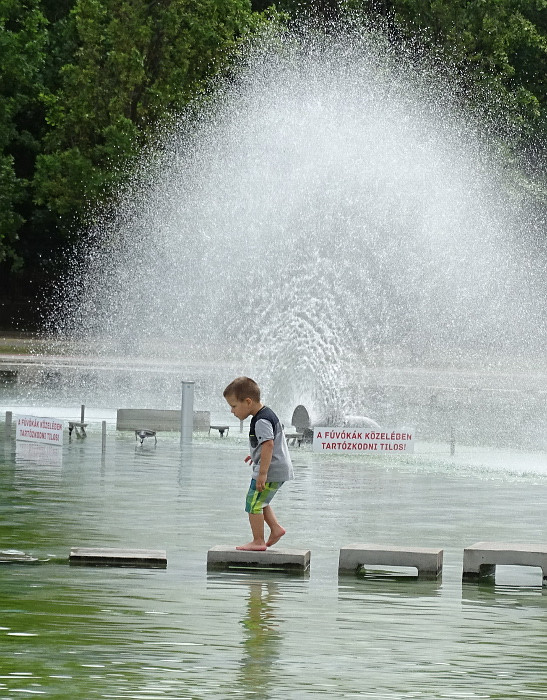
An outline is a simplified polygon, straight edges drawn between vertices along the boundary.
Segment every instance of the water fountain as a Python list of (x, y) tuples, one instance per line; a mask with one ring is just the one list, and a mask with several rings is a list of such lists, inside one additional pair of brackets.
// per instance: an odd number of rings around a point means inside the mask
[[(51, 324), (66, 340), (66, 358), (54, 361), (36, 395), (45, 407), (64, 391), (90, 406), (177, 406), (181, 378), (193, 378), (204, 408), (224, 410), (221, 391), (236, 372), (255, 374), (272, 403), (288, 417), (297, 403), (293, 424), (303, 430), (311, 414), (371, 415), (381, 421), (415, 419), (421, 435), (437, 437), (453, 422), (478, 442), (497, 440), (499, 427), (530, 425), (530, 444), (545, 432), (545, 377), (540, 366), (546, 339), (539, 271), (531, 252), (533, 221), (482, 135), (489, 128), (462, 118), (448, 90), (396, 55), (379, 38), (358, 34), (301, 44), (295, 37), (251, 53), (246, 65), (194, 121), (184, 118), (162, 154), (149, 158), (115, 216), (97, 225), (94, 247), (60, 288), (60, 307)], [(545, 508), (545, 454), (473, 449), (473, 456), (424, 449), (412, 459), (334, 457), (294, 448), (297, 478), (278, 495), (291, 524), (286, 540), (312, 551), (310, 579), (265, 571), (206, 573), (206, 554), (214, 542), (229, 542), (245, 527), (241, 499), (248, 477), (242, 461), (244, 436), (204, 439), (188, 450), (163, 435), (157, 446), (117, 434), (104, 451), (95, 430), (86, 440), (67, 441), (55, 456), (17, 449), (5, 438), (0, 470), (3, 516), (0, 593), (4, 605), (0, 638), (2, 696), (19, 693), (64, 697), (343, 697), (535, 697), (546, 692), (544, 655), (546, 603), (540, 572), (506, 572), (506, 579), (479, 585), (462, 582), (462, 550), (476, 540), (541, 542)], [(443, 581), (336, 575), (336, 554), (345, 544), (365, 541), (444, 549)], [(97, 547), (168, 551), (167, 570), (67, 566), (69, 553)]]
[[(96, 244), (60, 291), (63, 308), (79, 308), (69, 319), (56, 313), (53, 327), (98, 363), (113, 363), (117, 369), (161, 368), (163, 385), (153, 381), (151, 393), (163, 401), (166, 386), (181, 379), (170, 374), (173, 366), (191, 373), (209, 409), (222, 407), (220, 390), (237, 372), (259, 377), (270, 402), (287, 415), (301, 402), (318, 415), (365, 414), (380, 421), (417, 420), (425, 434), (459, 409), (463, 426), (474, 425), (479, 435), (494, 426), (530, 418), (545, 401), (535, 394), (523, 409), (522, 396), (503, 394), (518, 371), (530, 372), (521, 389), (538, 390), (537, 368), (547, 343), (540, 270), (532, 255), (534, 219), (497, 152), (493, 128), (464, 111), (449, 84), (424, 65), (394, 50), (379, 34), (353, 29), (323, 37), (279, 36), (250, 50), (231, 79), (196, 110), (182, 117), (175, 131), (166, 136), (161, 151), (145, 158), (116, 215), (98, 222), (91, 235)], [(114, 384), (117, 395), (127, 389), (128, 379)], [(133, 387), (142, 401), (143, 383)], [(469, 389), (487, 392), (470, 398)]]

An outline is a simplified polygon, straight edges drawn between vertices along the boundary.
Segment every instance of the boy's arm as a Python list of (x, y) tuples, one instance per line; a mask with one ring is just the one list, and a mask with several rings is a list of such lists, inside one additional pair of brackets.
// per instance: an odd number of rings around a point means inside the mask
[(272, 440), (267, 440), (262, 443), (260, 455), (260, 462), (259, 473), (256, 482), (256, 489), (260, 492), (264, 489), (267, 478), (267, 474), (270, 466), (273, 453), (274, 441)]

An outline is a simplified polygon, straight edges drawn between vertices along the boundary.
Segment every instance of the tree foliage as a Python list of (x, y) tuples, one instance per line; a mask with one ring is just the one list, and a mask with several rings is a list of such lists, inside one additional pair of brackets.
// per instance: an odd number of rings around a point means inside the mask
[[(63, 258), (63, 249), (73, 241), (90, 206), (113, 197), (126, 179), (142, 147), (197, 94), (206, 90), (211, 77), (224, 68), (232, 50), (244, 36), (277, 17), (270, 0), (6, 0), (0, 0), (0, 282), (6, 291), (18, 278), (48, 274), (47, 267)], [(499, 105), (498, 115), (506, 120), (507, 151), (511, 159), (523, 158), (535, 183), (545, 179), (547, 132), (547, 0), (278, 0), (277, 8), (296, 16), (302, 12), (327, 25), (348, 9), (368, 19), (380, 18), (393, 42), (415, 41), (457, 68), (471, 87), (463, 99), (474, 99), (483, 92), (489, 105)]]
[(18, 236), (27, 208), (29, 181), (32, 176), (34, 161), (40, 146), (40, 128), (36, 129), (36, 121), (41, 122), (38, 96), (40, 92), (45, 51), (47, 40), (46, 21), (40, 9), (38, 0), (0, 0), (0, 224), (0, 262), (9, 259), (12, 265), (18, 266), (23, 262), (16, 252)]
[(348, 0), (344, 4), (354, 10), (382, 17), (388, 24), (395, 41), (413, 40), (430, 48), (443, 60), (459, 70), (469, 88), (466, 98), (483, 100), (495, 112), (499, 122), (505, 121), (509, 149), (518, 149), (540, 176), (544, 176), (546, 165), (545, 138), (547, 134), (547, 0), (365, 0)]
[(249, 27), (251, 12), (246, 0), (155, 0), (76, 0), (69, 16), (70, 31), (75, 38), (75, 50), (71, 60), (60, 67), (60, 84), (58, 89), (45, 92), (42, 97), (49, 129), (43, 143), (43, 151), (38, 157), (34, 181), (35, 203), (48, 208), (62, 225), (62, 234), (69, 237), (73, 223), (80, 220), (83, 204), (95, 202), (111, 193), (123, 181), (134, 158), (155, 128), (179, 110), (197, 93), (203, 90), (209, 76), (216, 71), (235, 42)]
[(71, 243), (88, 208), (99, 201), (108, 199), (125, 180), (140, 149), (159, 126), (182, 109), (192, 97), (204, 90), (211, 76), (221, 69), (238, 40), (262, 22), (245, 0), (0, 0), (0, 56), (2, 68), (0, 79), (0, 255), (5, 271), (27, 265), (38, 269), (59, 258), (63, 247)]

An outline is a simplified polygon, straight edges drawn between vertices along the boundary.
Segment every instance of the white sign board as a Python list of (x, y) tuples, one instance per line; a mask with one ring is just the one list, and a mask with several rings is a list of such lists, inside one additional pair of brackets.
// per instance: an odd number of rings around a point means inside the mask
[(63, 442), (63, 422), (57, 419), (52, 418), (28, 416), (19, 416), (16, 420), (16, 440), (22, 440), (32, 442), (37, 442), (45, 444), (58, 445), (62, 446)]
[(317, 452), (331, 452), (352, 454), (367, 453), (400, 454), (413, 453), (415, 436), (413, 431), (406, 429), (388, 431), (384, 429), (376, 430), (364, 428), (314, 427), (313, 450)]

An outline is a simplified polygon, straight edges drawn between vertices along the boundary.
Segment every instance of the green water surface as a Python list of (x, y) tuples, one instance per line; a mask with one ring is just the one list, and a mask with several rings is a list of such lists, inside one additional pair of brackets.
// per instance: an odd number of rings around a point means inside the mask
[[(200, 699), (245, 697), (269, 699), (304, 698), (547, 698), (547, 603), (539, 570), (505, 566), (494, 581), (461, 585), (462, 548), (480, 540), (546, 542), (547, 478), (541, 469), (520, 469), (496, 468), (495, 454), (468, 464), (426, 454), (404, 458), (315, 456), (308, 448), (293, 448), (296, 478), (276, 495), (275, 508), (287, 531), (282, 546), (311, 549), (309, 576), (240, 571), (207, 574), (206, 553), (210, 546), (246, 543), (249, 528), (243, 508), (249, 473), (243, 436), (200, 438), (182, 449), (176, 437), (160, 435), (157, 446), (149, 441), (140, 446), (131, 435), (109, 432), (106, 454), (101, 454), (100, 427), (90, 428), (88, 439), (67, 441), (60, 452), (17, 446), (11, 438), (0, 442), (1, 549), (20, 549), (44, 561), (34, 564), (5, 564), (0, 567), (0, 700), (19, 697), (78, 698)], [(359, 542), (444, 547), (444, 571), (438, 582), (395, 577), (337, 576), (339, 547)], [(68, 553), (75, 546), (167, 549), (167, 570), (68, 566)], [(532, 464), (542, 463), (544, 455), (535, 454)]]

